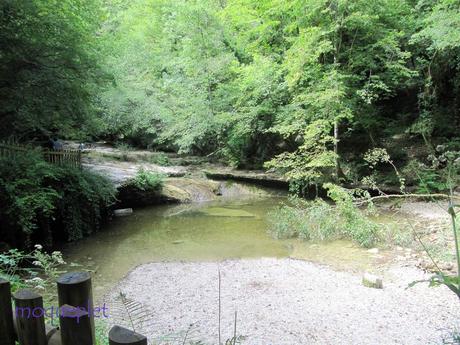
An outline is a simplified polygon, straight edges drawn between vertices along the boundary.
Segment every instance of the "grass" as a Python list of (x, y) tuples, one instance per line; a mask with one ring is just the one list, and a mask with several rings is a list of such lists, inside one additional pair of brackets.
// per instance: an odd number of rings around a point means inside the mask
[(148, 157), (148, 161), (151, 163), (156, 164), (162, 166), (169, 166), (172, 164), (171, 163), (167, 155), (163, 152), (154, 152)]
[(335, 205), (326, 202), (320, 199), (309, 201), (297, 198), (292, 198), (288, 203), (284, 203), (270, 212), (268, 216), (269, 228), (269, 232), (276, 238), (299, 238), (314, 241), (321, 241), (343, 239), (349, 239), (366, 248), (378, 245), (386, 245), (390, 244), (405, 245), (412, 240), (409, 232), (403, 232), (398, 227), (378, 222), (372, 219), (368, 210), (363, 210), (342, 201)]
[(109, 329), (107, 323), (103, 320), (99, 319), (95, 319), (95, 329), (96, 341), (96, 345), (109, 345), (108, 336)]

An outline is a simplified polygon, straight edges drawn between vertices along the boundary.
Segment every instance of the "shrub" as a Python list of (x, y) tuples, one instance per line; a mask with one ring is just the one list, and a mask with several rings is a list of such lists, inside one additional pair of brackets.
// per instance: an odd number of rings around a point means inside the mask
[(268, 214), (269, 230), (274, 237), (281, 239), (304, 236), (309, 238), (308, 233), (307, 211), (304, 208), (292, 206), (285, 204), (283, 204)]
[(164, 178), (165, 178), (164, 174), (159, 173), (155, 172), (147, 171), (141, 168), (137, 173), (135, 177), (128, 182), (136, 188), (143, 191), (154, 190), (160, 190), (164, 183)]
[(412, 184), (417, 185), (417, 192), (422, 194), (426, 194), (446, 191), (448, 188), (446, 181), (442, 177), (442, 173), (436, 169), (430, 167), (425, 164), (415, 160), (411, 160), (407, 165), (402, 171), (404, 175), (409, 177), (409, 182), (412, 182)]
[(320, 199), (313, 201), (308, 201), (297, 198), (291, 198), (289, 204), (284, 204), (273, 211), (269, 214), (269, 230), (276, 238), (287, 238), (298, 237), (303, 239), (316, 241), (329, 240), (341, 238), (347, 238), (352, 240), (364, 247), (370, 247), (376, 244), (381, 238), (383, 226), (369, 219), (366, 212), (356, 207), (353, 203), (353, 196), (350, 192), (340, 187), (330, 184), (326, 184), (325, 187), (328, 191), (328, 196), (335, 202), (335, 206)]
[(1, 238), (11, 243), (14, 239), (18, 238), (19, 242), (23, 242), (30, 246), (30, 237), (39, 225), (39, 221), (45, 218), (49, 218), (55, 209), (55, 205), (59, 197), (59, 192), (54, 189), (47, 184), (45, 180), (52, 180), (57, 178), (56, 173), (52, 166), (45, 162), (38, 151), (31, 151), (16, 157), (4, 157), (0, 158), (0, 230)]
[(324, 201), (319, 199), (309, 202), (295, 197), (290, 199), (290, 204), (284, 204), (279, 207), (269, 214), (268, 220), (270, 225), (269, 230), (276, 238), (290, 238), (297, 237), (314, 241), (328, 240), (336, 238), (339, 231), (338, 227), (337, 216), (333, 208)]
[(6, 252), (0, 254), (0, 277), (1, 277), (11, 282), (13, 292), (22, 288), (31, 288), (45, 294), (46, 299), (49, 299), (55, 288), (55, 282), (60, 273), (59, 268), (65, 264), (61, 252), (55, 251), (50, 254), (44, 251), (42, 245), (36, 244), (33, 250), (26, 252), (16, 249), (12, 249)]
[(129, 144), (125, 143), (117, 143), (116, 147), (120, 152), (121, 153), (119, 157), (118, 155), (118, 159), (122, 161), (131, 161), (131, 157), (130, 154), (133, 150), (133, 149)]
[(374, 245), (379, 241), (380, 233), (382, 229), (381, 225), (374, 222), (368, 218), (366, 213), (358, 208), (353, 202), (353, 194), (354, 192), (333, 184), (328, 183), (323, 186), (328, 190), (328, 195), (335, 203), (337, 212), (339, 217), (343, 235), (353, 240), (362, 246), (366, 247), (370, 247)]
[(39, 151), (32, 150), (13, 157), (0, 157), (0, 238), (16, 247), (30, 248), (34, 241), (43, 243), (48, 247), (52, 246), (54, 237), (66, 240), (75, 240), (98, 229), (104, 216), (104, 210), (115, 200), (115, 190), (110, 181), (91, 172), (67, 166), (57, 166), (45, 162)]
[(77, 240), (99, 229), (104, 217), (104, 213), (107, 209), (115, 200), (115, 189), (111, 182), (104, 177), (93, 173), (89, 171), (68, 167), (57, 167), (58, 175), (58, 180), (53, 181), (52, 186), (59, 191), (60, 197), (56, 206), (56, 213), (62, 222), (65, 230), (64, 239), (70, 241)]
[(171, 163), (168, 157), (165, 153), (161, 152), (157, 152), (157, 153), (152, 154), (149, 159), (150, 163), (156, 164), (162, 166), (169, 166)]

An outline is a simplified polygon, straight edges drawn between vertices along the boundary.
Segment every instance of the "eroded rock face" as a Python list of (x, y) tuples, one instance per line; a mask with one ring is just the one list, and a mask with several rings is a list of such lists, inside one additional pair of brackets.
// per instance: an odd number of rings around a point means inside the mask
[(213, 201), (222, 198), (254, 197), (285, 194), (285, 191), (270, 190), (250, 185), (235, 182), (223, 181), (216, 181), (207, 179), (189, 178), (167, 178), (164, 183), (163, 187), (159, 190), (140, 190), (134, 186), (128, 183), (121, 185), (118, 190), (119, 207), (136, 207), (160, 204), (169, 203), (187, 203)]
[(99, 162), (89, 158), (85, 158), (82, 165), (87, 169), (100, 174), (106, 177), (113, 182), (116, 187), (121, 186), (131, 179), (135, 177), (137, 173), (140, 169), (151, 172), (158, 173), (171, 177), (179, 177), (185, 175), (185, 168), (181, 167), (163, 167), (158, 165), (147, 163), (120, 162), (106, 161)]
[[(132, 160), (114, 159), (114, 156), (122, 156), (123, 152), (108, 145), (102, 145), (97, 144), (91, 150), (91, 154), (85, 155), (82, 162), (85, 168), (104, 175), (112, 181), (119, 191), (117, 207), (124, 208), (136, 207), (168, 203), (186, 203), (211, 201), (220, 198), (235, 198), (247, 196), (262, 196), (273, 195), (262, 186), (277, 187), (282, 189), (284, 195), (287, 185), (287, 181), (278, 175), (261, 171), (249, 171), (237, 170), (216, 164), (202, 162), (201, 158), (197, 160), (192, 157), (176, 159), (171, 158), (169, 162), (175, 165), (163, 166), (146, 161), (144, 156), (152, 155), (152, 152), (136, 150), (128, 152)], [(167, 177), (161, 189), (141, 190), (132, 185), (131, 181), (141, 169), (148, 172), (159, 173)], [(212, 166), (211, 173), (207, 170)]]
[(166, 183), (163, 187), (161, 191), (161, 196), (165, 201), (173, 203), (187, 203), (192, 201), (191, 198), (190, 194), (186, 191), (172, 184)]
[(162, 188), (157, 190), (140, 190), (131, 184), (126, 183), (119, 187), (119, 193), (118, 198), (122, 207), (135, 207), (169, 203), (184, 203), (210, 201), (216, 199), (219, 193), (219, 183), (211, 180), (198, 180), (186, 178), (167, 178)]
[(179, 178), (171, 178), (166, 181), (161, 194), (166, 194), (172, 199), (178, 202), (199, 202), (215, 200), (220, 193), (219, 191), (220, 183), (215, 181), (203, 179)]
[(207, 177), (218, 180), (228, 180), (241, 181), (263, 186), (272, 187), (287, 188), (289, 183), (283, 176), (276, 174), (263, 171), (259, 171), (237, 170), (229, 168), (222, 168), (222, 167), (218, 170), (215, 169), (211, 170), (205, 170), (204, 172)]

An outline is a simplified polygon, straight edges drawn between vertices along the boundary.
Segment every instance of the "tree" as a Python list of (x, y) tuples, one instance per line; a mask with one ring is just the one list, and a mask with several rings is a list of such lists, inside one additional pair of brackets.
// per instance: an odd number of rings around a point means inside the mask
[(57, 132), (62, 135), (75, 135), (82, 132), (89, 134), (96, 132), (98, 124), (96, 117), (97, 111), (95, 101), (97, 85), (103, 76), (98, 51), (98, 32), (101, 15), (101, 10), (97, 0), (85, 1), (73, 1), (69, 0), (57, 1), (38, 0), (26, 1), (7, 1), (0, 3), (0, 39), (2, 46), (0, 57), (0, 119), (2, 123), (0, 136), (5, 137), (13, 134), (20, 139), (28, 139), (46, 136), (53, 132)]

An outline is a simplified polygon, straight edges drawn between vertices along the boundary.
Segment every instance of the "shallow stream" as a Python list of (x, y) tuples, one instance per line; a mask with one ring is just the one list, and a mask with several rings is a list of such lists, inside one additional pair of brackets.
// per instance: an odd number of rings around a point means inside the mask
[(333, 266), (338, 269), (361, 271), (378, 266), (385, 258), (384, 252), (378, 255), (372, 254), (348, 241), (336, 241), (325, 243), (314, 243), (297, 240), (276, 240), (267, 233), (267, 213), (286, 198), (277, 196), (268, 196), (245, 199), (232, 199), (203, 203), (184, 205), (166, 205), (136, 209), (131, 216), (114, 219), (105, 230), (86, 239), (66, 246), (64, 252), (66, 259), (95, 272), (94, 279), (95, 295), (100, 296), (110, 287), (125, 276), (133, 268), (143, 263), (165, 261), (214, 261), (239, 258), (281, 257), (290, 257), (294, 259), (303, 259)]

